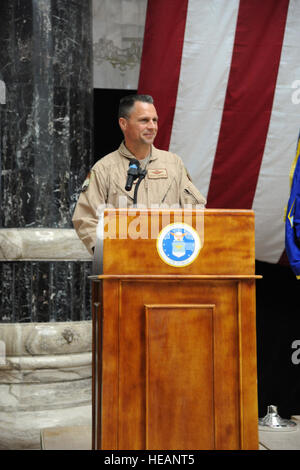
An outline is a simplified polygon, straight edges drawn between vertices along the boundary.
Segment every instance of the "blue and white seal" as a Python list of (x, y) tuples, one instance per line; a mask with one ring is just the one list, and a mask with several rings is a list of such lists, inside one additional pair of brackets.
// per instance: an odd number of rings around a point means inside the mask
[(183, 267), (192, 263), (197, 257), (201, 248), (201, 240), (196, 230), (187, 224), (183, 223), (174, 223), (168, 225), (162, 229), (157, 239), (157, 250), (160, 257), (164, 262), (172, 266), (179, 267)]

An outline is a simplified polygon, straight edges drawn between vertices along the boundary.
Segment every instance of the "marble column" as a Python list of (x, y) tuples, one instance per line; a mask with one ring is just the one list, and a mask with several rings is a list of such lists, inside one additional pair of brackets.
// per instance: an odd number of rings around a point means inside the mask
[[(0, 5), (0, 71), (6, 87), (6, 104), (1, 106), (1, 203), (0, 228), (72, 228), (71, 218), (79, 191), (85, 176), (92, 163), (92, 62), (91, 1), (43, 0), (4, 0)], [(39, 260), (14, 264), (11, 254), (2, 251), (1, 275), (5, 280), (5, 288), (1, 294), (0, 321), (34, 321), (77, 320), (89, 318), (90, 313), (88, 305), (85, 311), (70, 312), (67, 300), (70, 296), (63, 294), (75, 288), (71, 284), (83, 276), (88, 267), (77, 266), (75, 261), (68, 269), (62, 263), (58, 266)], [(53, 283), (60, 286), (60, 310), (57, 317), (51, 306), (53, 291), (47, 289), (33, 318), (30, 303), (19, 288), (30, 281), (32, 291), (45, 290), (45, 285)], [(49, 245), (48, 259), (57, 258), (58, 243), (54, 245), (55, 255), (51, 252), (52, 242), (51, 237), (44, 237), (43, 243)], [(65, 254), (64, 248), (60, 256), (64, 260)], [(42, 286), (39, 279), (44, 279)]]
[[(37, 448), (36, 432), (32, 441), (26, 443), (26, 435), (31, 435), (28, 426), (35, 426), (35, 432), (40, 426), (37, 413), (33, 418), (30, 410), (42, 412), (44, 396), (45, 408), (55, 424), (68, 425), (63, 411), (56, 411), (55, 389), (65, 397), (59, 405), (60, 410), (72, 408), (72, 419), (82, 412), (80, 403), (88, 404), (87, 385), (90, 380), (90, 357), (91, 345), (89, 341), (76, 350), (76, 332), (82, 321), (82, 328), (90, 329), (90, 285), (87, 277), (91, 268), (91, 259), (72, 228), (71, 218), (82, 183), (93, 162), (92, 143), (92, 99), (93, 95), (92, 72), (92, 0), (2, 0), (0, 4), (0, 79), (5, 85), (5, 103), (0, 99), (0, 156), (1, 174), (0, 197), (1, 204), (0, 221), (0, 274), (1, 278), (0, 313), (0, 342), (6, 349), (6, 359), (0, 367), (0, 413), (2, 422), (10, 423), (9, 439), (0, 440), (0, 448)], [(26, 333), (28, 325), (45, 339), (56, 338), (55, 345), (72, 344), (70, 360), (63, 357), (59, 346), (42, 352), (38, 349), (26, 350)], [(25, 359), (17, 360), (12, 345), (12, 330), (25, 349)], [(83, 378), (75, 373), (76, 387), (68, 383), (68, 368), (72, 368), (73, 358), (75, 368), (84, 363)], [(51, 379), (50, 368), (56, 384), (52, 392), (45, 393)], [(23, 422), (23, 441), (18, 434), (17, 422)], [(12, 388), (18, 400), (8, 399), (7, 390)], [(27, 400), (30, 395), (36, 398), (37, 406)], [(31, 373), (37, 369), (47, 370), (45, 374)], [(63, 335), (68, 323), (71, 335)], [(55, 373), (63, 368), (66, 373)], [(44, 384), (46, 374), (49, 380)]]

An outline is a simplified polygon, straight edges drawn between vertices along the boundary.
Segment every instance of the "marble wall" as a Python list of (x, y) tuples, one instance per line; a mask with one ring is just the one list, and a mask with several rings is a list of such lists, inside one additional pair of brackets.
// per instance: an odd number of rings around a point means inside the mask
[(1, 290), (5, 294), (0, 297), (0, 318), (2, 322), (18, 322), (75, 321), (91, 319), (90, 293), (90, 282), (87, 277), (90, 273), (92, 258), (78, 237), (74, 229), (40, 228), (9, 228), (0, 230), (0, 268)]
[[(0, 163), (1, 175), (0, 198), (0, 253), (6, 250), (3, 230), (12, 229), (50, 228), (72, 230), (71, 218), (82, 183), (93, 162), (93, 134), (92, 31), (92, 1), (40, 0), (5, 0), (0, 3), (0, 77), (5, 86), (5, 104), (0, 104)], [(64, 245), (58, 246), (62, 236), (56, 231), (58, 238), (45, 240), (44, 249), (49, 255), (45, 257), (26, 260), (22, 256), (17, 258), (6, 253), (0, 262), (1, 287), (0, 322), (55, 321), (90, 319), (90, 291), (87, 276), (90, 272), (90, 262), (79, 254), (66, 260)], [(8, 235), (12, 239), (26, 237), (25, 231)]]
[(90, 26), (91, 6), (89, 1), (81, 2), (58, 0), (22, 0), (22, 2), (12, 1), (3, 1), (0, 5), (0, 42), (1, 46), (0, 71), (6, 86), (6, 104), (1, 107), (1, 140), (2, 146), (1, 159), (2, 183), (0, 227), (71, 227), (71, 217), (74, 207), (78, 190), (92, 161), (92, 43)]
[(3, 291), (8, 294), (0, 297), (1, 322), (43, 322), (48, 321), (53, 322), (70, 320), (74, 321), (91, 319), (89, 298), (90, 290), (88, 276), (90, 272), (89, 263), (75, 262), (15, 262), (7, 263), (0, 263), (0, 274)]
[(40, 430), (46, 427), (91, 423), (91, 331), (90, 284), (91, 258), (73, 229), (71, 218), (81, 186), (93, 162), (93, 95), (92, 72), (92, 0), (1, 0), (0, 5), (0, 166), (1, 176), (0, 199), (0, 449), (36, 449), (40, 447)]

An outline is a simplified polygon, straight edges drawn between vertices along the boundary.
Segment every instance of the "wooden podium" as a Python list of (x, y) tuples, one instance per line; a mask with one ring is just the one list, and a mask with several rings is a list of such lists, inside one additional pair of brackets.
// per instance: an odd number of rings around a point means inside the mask
[(245, 210), (214, 210), (190, 211), (187, 222), (200, 232), (201, 247), (198, 257), (186, 267), (174, 267), (163, 261), (157, 250), (157, 235), (163, 227), (183, 219), (181, 211), (167, 211), (106, 210), (105, 215), (105, 229), (109, 233), (103, 241), (103, 273), (92, 276), (93, 334), (93, 445), (95, 449), (145, 450), (258, 449), (258, 439), (255, 300), (255, 267), (254, 212)]

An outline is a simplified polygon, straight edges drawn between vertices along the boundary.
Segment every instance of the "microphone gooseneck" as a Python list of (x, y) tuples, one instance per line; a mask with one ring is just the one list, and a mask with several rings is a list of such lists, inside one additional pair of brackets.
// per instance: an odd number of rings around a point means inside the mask
[(137, 203), (137, 195), (139, 186), (141, 182), (145, 177), (147, 173), (147, 170), (145, 169), (143, 170), (139, 169), (139, 173), (138, 180), (135, 187), (134, 194), (133, 207), (136, 207)]

